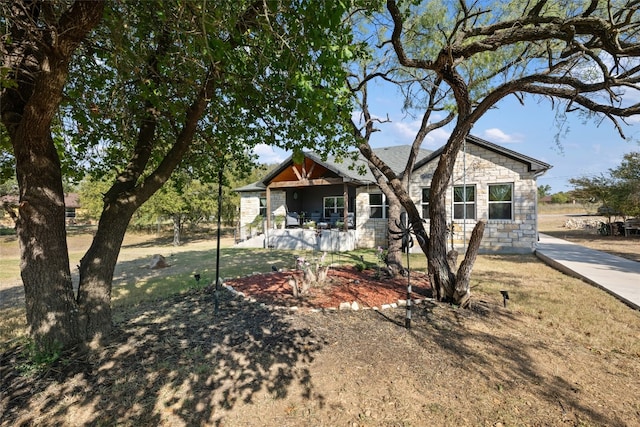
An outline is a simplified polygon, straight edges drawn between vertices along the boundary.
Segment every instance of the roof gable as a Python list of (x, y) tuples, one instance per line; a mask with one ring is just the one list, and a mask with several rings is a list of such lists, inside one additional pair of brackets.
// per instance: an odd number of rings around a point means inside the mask
[[(552, 167), (552, 166), (546, 163), (525, 155), (490, 142), (470, 134), (466, 139), (466, 143), (470, 143), (525, 164), (530, 172), (543, 173)], [(444, 146), (431, 153), (428, 157), (416, 162), (414, 169), (415, 170), (434, 160), (440, 156), (443, 150)]]
[[(359, 153), (356, 154), (355, 159), (349, 154), (339, 158), (335, 156), (331, 156), (325, 159), (315, 152), (305, 152), (305, 169), (309, 170), (308, 160), (315, 162), (320, 168), (335, 174), (331, 176), (344, 178), (353, 181), (367, 183), (376, 182), (368, 167), (366, 159)], [(398, 175), (402, 174), (411, 149), (411, 145), (400, 145), (373, 149), (374, 153), (379, 157)], [(273, 182), (288, 169), (295, 166), (291, 155), (275, 169), (259, 182), (265, 184)], [(418, 162), (431, 154), (431, 150), (419, 149)], [(298, 167), (298, 171), (302, 172), (302, 168)], [(363, 170), (363, 175), (359, 172)]]

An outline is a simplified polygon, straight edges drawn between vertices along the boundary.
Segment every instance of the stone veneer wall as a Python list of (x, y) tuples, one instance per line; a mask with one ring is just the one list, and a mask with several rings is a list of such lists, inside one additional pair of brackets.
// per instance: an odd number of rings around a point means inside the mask
[(368, 187), (359, 187), (356, 191), (356, 214), (357, 236), (356, 246), (359, 248), (374, 248), (379, 246), (384, 247), (388, 246), (387, 225), (387, 219), (369, 218), (369, 192), (380, 192), (376, 185)]
[[(240, 240), (245, 240), (251, 237), (249, 234), (249, 224), (252, 223), (260, 211), (260, 197), (264, 197), (265, 192), (259, 192), (245, 192), (241, 194), (240, 201)], [(283, 191), (270, 191), (271, 196), (272, 222), (271, 226), (275, 227), (273, 220), (273, 216), (278, 215), (286, 215), (286, 210), (285, 206), (286, 200), (286, 193)], [(261, 233), (262, 229), (258, 232)]]
[[(472, 144), (467, 144), (466, 160), (464, 160), (465, 153), (459, 152), (452, 178), (453, 186), (468, 185), (476, 185), (476, 219), (486, 219), (487, 223), (481, 245), (481, 252), (528, 253), (534, 251), (537, 240), (537, 187), (534, 173), (527, 170), (528, 165)], [(513, 218), (509, 220), (488, 220), (488, 184), (506, 184), (513, 184)], [(422, 187), (429, 187), (437, 162), (433, 161), (414, 173), (410, 185), (410, 194), (415, 203), (420, 207)], [(477, 220), (454, 220), (455, 228), (453, 239), (454, 246), (459, 250), (465, 247)], [(452, 191), (448, 191), (446, 203), (447, 209), (447, 218), (452, 218)], [(464, 172), (465, 161), (466, 163), (466, 178)]]
[(249, 230), (247, 225), (251, 223), (259, 213), (260, 207), (259, 201), (261, 193), (259, 192), (247, 192), (245, 193), (241, 193), (240, 202), (240, 240), (245, 240), (250, 237), (249, 234)]

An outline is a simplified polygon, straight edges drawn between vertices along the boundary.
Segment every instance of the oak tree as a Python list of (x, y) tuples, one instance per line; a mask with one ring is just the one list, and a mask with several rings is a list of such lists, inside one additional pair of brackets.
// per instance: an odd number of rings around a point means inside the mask
[[(346, 3), (307, 1), (248, 1), (184, 2), (168, 0), (141, 2), (63, 1), (19, 1), (2, 3), (2, 22), (7, 30), (2, 45), (2, 140), (10, 139), (8, 155), (13, 157), (20, 193), (19, 206), (14, 215), (21, 253), (21, 274), (25, 290), (27, 317), (31, 335), (42, 349), (97, 341), (107, 336), (111, 328), (111, 283), (120, 246), (133, 213), (167, 181), (187, 153), (194, 148), (194, 141), (212, 138), (217, 142), (206, 150), (207, 159), (225, 162), (244, 153), (257, 141), (296, 148), (340, 141), (340, 117), (350, 111), (343, 89), (342, 61), (349, 55), (348, 34), (341, 21)], [(80, 283), (72, 283), (66, 244), (62, 185), (64, 165), (72, 165), (99, 175), (112, 173), (115, 178), (104, 194), (98, 227), (91, 245), (78, 266)]]

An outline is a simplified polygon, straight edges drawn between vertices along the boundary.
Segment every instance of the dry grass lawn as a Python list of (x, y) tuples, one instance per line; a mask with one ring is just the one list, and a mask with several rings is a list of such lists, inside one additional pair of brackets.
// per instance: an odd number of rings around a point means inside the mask
[[(599, 221), (608, 222), (607, 218), (588, 214), (584, 209), (579, 206), (573, 205), (568, 205), (572, 207), (564, 207), (561, 209), (555, 209), (548, 207), (542, 207), (540, 211), (538, 228), (540, 232), (545, 233), (563, 239), (594, 249), (610, 253), (626, 258), (635, 260), (640, 262), (640, 235), (632, 235), (627, 237), (619, 235), (609, 236), (603, 236), (599, 234), (596, 229), (571, 229), (564, 226), (569, 221)], [(613, 220), (621, 220), (619, 217)]]
[[(636, 426), (640, 425), (640, 314), (602, 291), (549, 268), (532, 255), (514, 256), (479, 256), (472, 280), (474, 303), (470, 311), (442, 304), (425, 303), (414, 309), (412, 330), (403, 329), (405, 310), (309, 313), (285, 312), (235, 298), (222, 292), (219, 313), (213, 313), (214, 297), (208, 290), (188, 285), (181, 293), (153, 299), (153, 292), (139, 292), (128, 305), (128, 293), (115, 306), (116, 322), (114, 334), (100, 351), (65, 354), (57, 363), (38, 370), (24, 353), (24, 342), (5, 330), (0, 336), (4, 344), (0, 362), (0, 426), (18, 425), (268, 426)], [(171, 267), (151, 279), (139, 270), (149, 254), (160, 251), (156, 245), (138, 241), (124, 248), (119, 282), (123, 289), (135, 289), (135, 283), (160, 291), (163, 278), (173, 284), (172, 274), (186, 278), (192, 268), (201, 269), (214, 252), (204, 243), (184, 245)], [(294, 254), (273, 254), (260, 259), (260, 252), (230, 252), (229, 260), (242, 264), (261, 259), (252, 269), (266, 271), (270, 261), (286, 263)], [(0, 323), (20, 322), (21, 309), (0, 308)], [(511, 298), (505, 308), (499, 291), (507, 290)], [(413, 267), (420, 267), (421, 257), (410, 260)], [(553, 233), (554, 220), (542, 228)]]

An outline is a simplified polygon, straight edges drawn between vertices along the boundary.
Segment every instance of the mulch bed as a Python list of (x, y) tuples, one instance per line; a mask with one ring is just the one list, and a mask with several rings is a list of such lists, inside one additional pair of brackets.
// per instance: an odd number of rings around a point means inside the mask
[[(299, 281), (303, 273), (298, 270), (283, 271), (264, 274), (258, 274), (225, 281), (225, 285), (231, 286), (235, 291), (243, 293), (247, 298), (252, 298), (259, 302), (286, 307), (302, 307), (322, 309), (339, 308), (341, 303), (350, 303), (357, 302), (359, 308), (379, 308), (385, 304), (390, 304), (407, 299), (407, 277), (401, 276), (394, 278), (380, 278), (381, 274), (378, 270), (366, 270), (360, 271), (354, 267), (337, 267), (329, 270), (325, 283), (311, 288), (308, 294), (298, 298), (294, 298), (290, 282), (294, 275)], [(412, 300), (430, 298), (432, 294), (427, 275), (422, 272), (411, 272), (410, 281), (412, 288)]]

